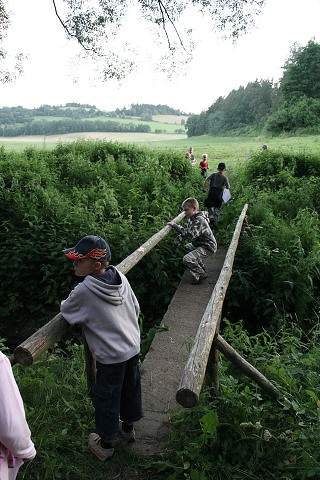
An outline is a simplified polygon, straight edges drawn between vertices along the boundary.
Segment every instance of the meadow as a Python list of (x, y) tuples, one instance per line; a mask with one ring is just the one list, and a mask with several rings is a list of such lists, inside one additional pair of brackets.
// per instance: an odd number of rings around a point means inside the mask
[(171, 150), (175, 152), (180, 151), (183, 157), (189, 146), (194, 148), (195, 159), (200, 162), (202, 153), (207, 153), (209, 160), (209, 170), (214, 170), (219, 162), (224, 161), (228, 166), (244, 164), (251, 156), (261, 150), (262, 144), (267, 143), (270, 151), (280, 151), (305, 154), (318, 154), (320, 150), (320, 135), (310, 136), (282, 137), (269, 138), (265, 137), (218, 137), (204, 136), (187, 138), (187, 135), (163, 133), (159, 134), (149, 133), (134, 133), (85, 132), (71, 134), (48, 136), (37, 136), (0, 138), (0, 146), (9, 151), (22, 152), (25, 148), (33, 147), (39, 149), (52, 150), (60, 143), (82, 141), (99, 140), (126, 143), (132, 143), (154, 149)]

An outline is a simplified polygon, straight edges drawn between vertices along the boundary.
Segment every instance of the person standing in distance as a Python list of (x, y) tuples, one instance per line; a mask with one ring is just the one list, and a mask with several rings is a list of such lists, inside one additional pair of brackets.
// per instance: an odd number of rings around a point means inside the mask
[(207, 172), (209, 167), (208, 162), (208, 155), (203, 153), (201, 162), (199, 164), (199, 168), (201, 168), (201, 175), (205, 177), (206, 179), (207, 175)]

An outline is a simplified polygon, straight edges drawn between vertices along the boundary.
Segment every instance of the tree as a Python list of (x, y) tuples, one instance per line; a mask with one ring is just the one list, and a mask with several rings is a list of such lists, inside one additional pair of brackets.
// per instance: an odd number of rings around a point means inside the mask
[(310, 40), (306, 47), (301, 47), (296, 44), (292, 47), (290, 56), (284, 66), (284, 73), (281, 82), (280, 89), (284, 101), (296, 100), (300, 97), (304, 96), (315, 99), (320, 99), (320, 45), (313, 40)]
[(262, 128), (267, 117), (273, 112), (275, 103), (274, 99), (277, 88), (270, 80), (257, 81), (248, 83), (246, 87), (241, 86), (236, 90), (232, 90), (226, 98), (220, 97), (204, 112), (199, 115), (189, 117), (186, 126), (188, 129), (188, 136), (200, 135), (204, 134), (215, 135), (224, 134), (233, 130), (251, 127), (258, 129)]
[(320, 45), (313, 40), (310, 40), (304, 48), (295, 43), (291, 49), (290, 55), (283, 68), (284, 72), (280, 83), (279, 92), (279, 107), (274, 114), (270, 116), (265, 126), (267, 132), (276, 135), (286, 132), (291, 132), (318, 133), (320, 129)]
[[(254, 17), (260, 13), (266, 0), (148, 0), (135, 0), (134, 4), (139, 10), (139, 14), (142, 19), (148, 21), (150, 28), (160, 43), (166, 41), (167, 49), (162, 44), (160, 50), (163, 54), (162, 63), (164, 69), (167, 64), (167, 72), (175, 72), (175, 67), (180, 68), (182, 63), (190, 60), (192, 49), (192, 26), (183, 32), (179, 31), (178, 22), (184, 12), (188, 9), (193, 9), (212, 19), (214, 29), (222, 31), (235, 39), (241, 34), (246, 32), (253, 25)], [(69, 39), (75, 39), (82, 47), (85, 54), (92, 58), (99, 59), (102, 77), (104, 79), (114, 78), (120, 80), (133, 70), (135, 63), (129, 48), (117, 52), (116, 43), (112, 43), (119, 33), (120, 29), (130, 21), (128, 17), (132, 11), (132, 0), (51, 0), (57, 18)], [(5, 5), (5, 1), (10, 5), (10, 0), (5, 0), (0, 0), (0, 28), (2, 28), (0, 35), (0, 71), (2, 66), (1, 44), (10, 24), (9, 9)]]
[(13, 81), (14, 79), (22, 73), (22, 63), (24, 56), (20, 53), (15, 53), (10, 56), (4, 47), (4, 41), (10, 26), (10, 18), (7, 10), (3, 0), (0, 0), (0, 83), (5, 83)]

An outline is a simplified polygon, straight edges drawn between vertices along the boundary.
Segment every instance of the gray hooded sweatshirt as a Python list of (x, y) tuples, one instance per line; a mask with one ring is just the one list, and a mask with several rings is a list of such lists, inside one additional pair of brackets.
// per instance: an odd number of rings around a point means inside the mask
[(81, 324), (89, 347), (95, 359), (103, 364), (109, 364), (120, 363), (128, 360), (140, 352), (140, 332), (138, 320), (139, 312), (139, 306), (138, 301), (126, 277), (113, 266), (109, 266), (104, 274), (98, 277), (88, 276), (74, 288), (66, 300), (61, 301), (61, 314), (70, 325)]

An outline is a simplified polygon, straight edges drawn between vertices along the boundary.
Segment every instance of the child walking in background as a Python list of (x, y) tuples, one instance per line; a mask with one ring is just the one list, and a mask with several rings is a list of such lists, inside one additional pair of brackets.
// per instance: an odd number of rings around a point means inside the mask
[(0, 378), (1, 382), (0, 393), (0, 480), (14, 480), (20, 467), (24, 462), (32, 460), (36, 455), (36, 451), (33, 443), (31, 439), (31, 434), (26, 419), (22, 398), (14, 377), (9, 359), (0, 351)]
[(196, 165), (196, 160), (193, 152), (193, 148), (191, 147), (190, 146), (186, 154), (186, 158), (190, 161), (191, 165), (194, 166)]
[(187, 254), (183, 258), (183, 263), (190, 272), (192, 277), (192, 284), (200, 284), (208, 277), (203, 262), (203, 258), (213, 255), (217, 249), (217, 243), (210, 228), (207, 212), (203, 212), (199, 211), (199, 202), (194, 198), (187, 198), (182, 204), (182, 208), (188, 221), (186, 229), (172, 221), (168, 222), (171, 227), (179, 233), (179, 234), (174, 243), (175, 247), (179, 246), (183, 241), (188, 240), (191, 242), (186, 245)]
[(202, 159), (199, 165), (199, 166), (201, 169), (201, 175), (205, 177), (207, 177), (207, 172), (209, 167), (208, 162), (208, 156), (207, 154), (203, 154), (202, 157)]
[(75, 247), (65, 249), (64, 253), (68, 259), (72, 260), (76, 277), (85, 277), (61, 304), (61, 314), (69, 324), (82, 324), (86, 340), (96, 362), (96, 382), (93, 389), (93, 402), (95, 410), (95, 420), (96, 432), (89, 435), (89, 450), (101, 460), (105, 461), (113, 455), (114, 451), (113, 441), (119, 432), (126, 442), (135, 441), (135, 432), (132, 424), (142, 418), (140, 373), (139, 368), (140, 332), (138, 320), (139, 312), (139, 303), (125, 275), (109, 264), (111, 257), (110, 247), (105, 240), (98, 236), (90, 235), (82, 238)]
[(227, 178), (224, 174), (226, 170), (226, 164), (222, 162), (218, 163), (217, 172), (209, 175), (206, 179), (203, 184), (203, 192), (205, 192), (207, 184), (209, 184), (209, 190), (207, 198), (204, 201), (204, 206), (207, 207), (209, 213), (210, 225), (215, 226), (217, 224), (219, 217), (223, 200), (223, 192), (225, 188), (229, 190), (229, 182)]

